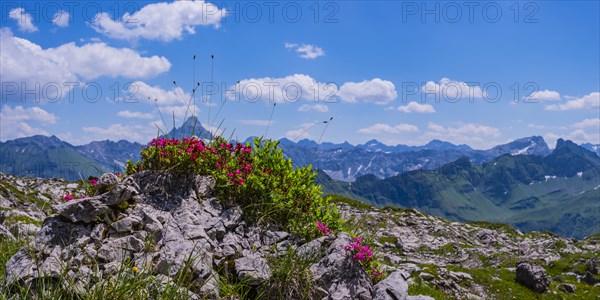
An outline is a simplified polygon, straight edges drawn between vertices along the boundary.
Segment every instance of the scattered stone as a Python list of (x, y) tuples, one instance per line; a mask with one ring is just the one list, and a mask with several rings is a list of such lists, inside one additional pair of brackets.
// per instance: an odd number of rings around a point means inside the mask
[(559, 290), (569, 293), (575, 293), (575, 285), (566, 283), (564, 283), (559, 286)]
[(599, 269), (596, 261), (594, 258), (590, 258), (586, 263), (586, 270), (591, 273), (591, 274), (596, 275), (599, 273)]
[(96, 188), (101, 191), (104, 190), (109, 189), (118, 184), (119, 183), (119, 179), (115, 174), (111, 173), (104, 173), (99, 179), (96, 185)]
[(23, 223), (15, 223), (10, 227), (10, 231), (12, 235), (16, 237), (35, 236), (40, 229), (41, 228), (33, 224)]
[(373, 300), (389, 300), (406, 299), (408, 296), (408, 285), (406, 281), (406, 273), (399, 271), (392, 273), (386, 278), (377, 284), (373, 288)]
[(539, 266), (524, 262), (522, 262), (517, 266), (516, 273), (516, 281), (525, 286), (538, 293), (542, 293), (548, 290), (550, 283), (550, 279), (545, 270), (545, 269)]
[(126, 217), (115, 222), (110, 225), (111, 228), (117, 232), (125, 232), (129, 233), (133, 230), (135, 226), (139, 225), (141, 221), (140, 218), (133, 216), (129, 216), (131, 217)]
[(62, 204), (55, 206), (55, 208), (59, 214), (73, 222), (81, 222), (88, 223), (100, 221), (107, 215), (113, 212), (111, 208), (106, 205), (97, 197), (87, 198), (77, 200), (72, 200)]
[(409, 296), (405, 299), (410, 300), (435, 300), (435, 298), (429, 296), (421, 295), (418, 295), (414, 296)]
[(362, 267), (349, 256), (345, 252), (344, 247), (352, 241), (349, 235), (344, 233), (340, 233), (327, 249), (324, 257), (318, 262), (311, 266), (310, 270), (313, 274), (313, 281), (322, 293), (322, 298), (327, 299), (357, 299), (366, 300), (372, 298), (371, 294), (372, 284), (370, 279)]
[(592, 273), (588, 271), (585, 275), (579, 277), (580, 280), (592, 286), (598, 283), (600, 283), (600, 280), (595, 277)]
[(424, 280), (427, 281), (431, 281), (435, 279), (435, 276), (431, 274), (424, 272), (423, 272), (419, 274), (419, 277)]
[(0, 239), (15, 239), (15, 238), (12, 233), (8, 230), (2, 225), (0, 225)]
[(248, 280), (249, 285), (257, 286), (271, 278), (271, 272), (266, 260), (262, 257), (256, 254), (252, 254), (235, 260), (235, 268), (237, 276), (243, 280)]

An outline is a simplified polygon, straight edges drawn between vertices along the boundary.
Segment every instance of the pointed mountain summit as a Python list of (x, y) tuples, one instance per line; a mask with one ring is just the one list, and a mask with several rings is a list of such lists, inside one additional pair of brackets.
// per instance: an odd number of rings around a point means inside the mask
[(581, 172), (589, 172), (598, 173), (598, 167), (600, 167), (600, 157), (593, 152), (588, 150), (583, 147), (576, 144), (569, 140), (563, 140), (562, 138), (557, 141), (556, 147), (552, 153), (545, 158), (546, 164), (552, 169), (554, 173), (553, 175), (565, 176), (569, 177)]
[(549, 154), (550, 150), (543, 137), (539, 136), (532, 136), (518, 139), (508, 143), (496, 146), (486, 151), (487, 152), (494, 156), (499, 156), (506, 153), (514, 155), (532, 155), (545, 156)]
[(165, 136), (167, 137), (180, 139), (185, 137), (196, 136), (202, 139), (212, 139), (212, 134), (205, 128), (203, 126), (198, 118), (193, 116), (187, 119), (181, 126), (182, 127), (174, 128)]

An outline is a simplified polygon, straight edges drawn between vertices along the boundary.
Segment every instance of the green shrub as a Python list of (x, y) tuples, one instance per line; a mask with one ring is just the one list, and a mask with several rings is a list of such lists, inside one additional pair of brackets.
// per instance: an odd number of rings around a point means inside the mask
[(321, 187), (315, 184), (316, 173), (312, 171), (310, 166), (294, 169), (291, 160), (284, 157), (282, 150), (278, 149), (278, 141), (255, 139), (253, 145), (233, 144), (222, 138), (217, 138), (208, 142), (193, 137), (180, 140), (163, 138), (153, 139), (148, 147), (142, 150), (141, 159), (137, 164), (129, 161), (127, 167), (127, 175), (144, 170), (182, 172), (192, 172), (196, 174), (213, 176), (216, 181), (216, 191), (220, 199), (226, 204), (240, 204), (244, 210), (246, 218), (252, 222), (270, 224), (308, 238), (316, 237), (318, 233), (314, 224), (319, 221), (327, 225), (329, 229), (336, 230), (339, 226), (339, 215), (334, 206), (329, 203), (329, 197), (321, 198)]

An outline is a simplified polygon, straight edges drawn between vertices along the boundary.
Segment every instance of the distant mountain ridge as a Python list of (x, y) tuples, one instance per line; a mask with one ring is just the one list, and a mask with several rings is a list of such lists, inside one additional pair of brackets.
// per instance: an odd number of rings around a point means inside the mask
[[(319, 144), (314, 141), (306, 139), (295, 142), (285, 138), (279, 140), (285, 155), (291, 158), (296, 166), (313, 165), (314, 168), (322, 170), (334, 179), (351, 182), (362, 176), (371, 174), (381, 179), (416, 170), (432, 170), (463, 157), (468, 157), (472, 163), (482, 164), (504, 154), (516, 155), (520, 154), (544, 156), (551, 152), (541, 136), (524, 137), (486, 150), (476, 150), (467, 145), (456, 145), (442, 140), (433, 140), (424, 145), (418, 146), (399, 145), (389, 146), (374, 139), (355, 146), (347, 142), (339, 143), (324, 142)], [(0, 171), (19, 176), (62, 177), (71, 180), (98, 174), (97, 169), (108, 171), (122, 171), (127, 159), (138, 160), (140, 151), (144, 145), (123, 140), (119, 141), (96, 141), (82, 146), (74, 146), (55, 137), (35, 136), (3, 142), (0, 154)], [(213, 136), (203, 126), (196, 117), (190, 117), (179, 127), (171, 129), (165, 136), (179, 138), (193, 134), (204, 139), (209, 139)], [(29, 153), (36, 153), (41, 159), (29, 160)], [(600, 152), (600, 147), (585, 144), (585, 146)], [(73, 165), (87, 165), (73, 172)], [(55, 152), (58, 148), (67, 150), (59, 153)], [(22, 151), (22, 155), (17, 155), (17, 151)], [(253, 140), (249, 137), (246, 142)]]
[(559, 139), (556, 147), (548, 156), (517, 154), (505, 154), (483, 164), (475, 164), (467, 157), (463, 157), (433, 170), (418, 170), (380, 180), (374, 175), (361, 176), (351, 184), (332, 180), (323, 173), (318, 177), (326, 192), (346, 195), (380, 206), (388, 205), (415, 208), (438, 216), (442, 216), (456, 221), (486, 221), (512, 224), (523, 231), (542, 230), (550, 230), (565, 236), (570, 236), (579, 238), (600, 232), (600, 156), (570, 141)]
[(423, 146), (412, 146), (402, 145), (390, 146), (375, 140), (370, 140), (363, 144), (353, 146), (346, 142), (341, 144), (325, 143), (319, 144), (306, 138), (296, 143), (287, 139), (279, 139), (285, 154), (289, 157), (299, 166), (311, 164), (318, 169), (322, 170), (336, 180), (352, 182), (361, 176), (372, 174), (379, 178), (386, 178), (410, 171), (423, 169), (428, 170), (434, 169), (463, 157), (467, 157), (473, 162), (479, 164), (484, 163), (504, 154), (518, 155), (519, 154), (543, 156), (550, 154), (550, 150), (541, 135), (523, 138), (485, 150), (476, 150), (466, 145), (455, 145), (446, 141), (434, 140)]

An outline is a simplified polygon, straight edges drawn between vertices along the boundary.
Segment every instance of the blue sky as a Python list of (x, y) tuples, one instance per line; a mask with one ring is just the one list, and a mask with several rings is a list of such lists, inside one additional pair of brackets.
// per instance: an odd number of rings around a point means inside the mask
[[(55, 135), (75, 145), (103, 139), (147, 141), (164, 125), (159, 110), (170, 127), (174, 114), (177, 125), (194, 110), (203, 124), (218, 126), (241, 139), (264, 134), (275, 101), (268, 138), (319, 139), (326, 125), (320, 124), (307, 131), (313, 124), (333, 118), (323, 135), (322, 141), (362, 143), (374, 138), (389, 144), (421, 145), (435, 138), (483, 149), (524, 136), (543, 135), (551, 148), (559, 136), (583, 143), (600, 144), (600, 5), (598, 1), (492, 2), (426, 2), (398, 1), (298, 2), (141, 2), (136, 4), (116, 2), (89, 2), (74, 7), (72, 2), (3, 1), (2, 5), (0, 66), (2, 86), (0, 141), (37, 134)], [(194, 105), (187, 106), (196, 78), (208, 90), (195, 93)], [(211, 76), (220, 89), (209, 97)]]

